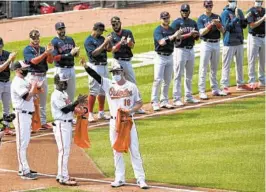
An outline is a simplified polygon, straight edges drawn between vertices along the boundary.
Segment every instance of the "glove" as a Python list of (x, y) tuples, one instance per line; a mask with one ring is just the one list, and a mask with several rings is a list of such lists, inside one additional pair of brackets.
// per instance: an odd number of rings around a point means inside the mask
[(86, 104), (87, 102), (88, 95), (79, 95), (77, 99), (77, 102), (80, 104)]

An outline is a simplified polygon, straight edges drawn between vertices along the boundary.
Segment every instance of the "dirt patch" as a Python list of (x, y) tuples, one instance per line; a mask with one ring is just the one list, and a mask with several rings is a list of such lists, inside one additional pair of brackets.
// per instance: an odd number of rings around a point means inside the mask
[[(151, 23), (159, 21), (159, 15), (161, 11), (167, 10), (171, 14), (172, 20), (180, 16), (180, 5), (185, 2), (172, 2), (168, 3), (160, 4), (145, 5), (141, 7), (124, 9), (114, 9), (110, 8), (106, 9), (91, 9), (80, 11), (76, 11), (46, 15), (34, 16), (18, 18), (2, 21), (0, 23), (0, 29), (1, 27), (0, 35), (4, 40), (6, 42), (10, 42), (15, 41), (24, 40), (28, 39), (29, 30), (36, 29), (40, 30), (41, 36), (45, 37), (57, 35), (54, 28), (55, 23), (59, 21), (64, 21), (66, 25), (68, 34), (90, 31), (94, 23), (100, 21), (104, 23), (108, 28), (111, 27), (110, 22), (110, 18), (115, 15), (120, 16), (123, 26), (130, 26), (140, 24), (144, 24)], [(196, 1), (189, 1), (191, 8), (191, 12), (190, 17), (196, 18), (204, 12), (201, 0)], [(226, 1), (215, 1), (214, 4), (213, 12), (219, 14), (221, 13), (223, 8), (227, 3)], [(242, 1), (238, 1), (238, 4), (241, 9), (246, 10), (254, 4), (253, 2)]]

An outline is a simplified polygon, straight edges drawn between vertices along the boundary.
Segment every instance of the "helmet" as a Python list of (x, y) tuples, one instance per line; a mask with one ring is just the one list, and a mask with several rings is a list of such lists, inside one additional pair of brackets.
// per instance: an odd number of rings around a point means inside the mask
[(204, 0), (203, 5), (204, 7), (209, 6), (213, 6), (213, 1), (211, 0)]

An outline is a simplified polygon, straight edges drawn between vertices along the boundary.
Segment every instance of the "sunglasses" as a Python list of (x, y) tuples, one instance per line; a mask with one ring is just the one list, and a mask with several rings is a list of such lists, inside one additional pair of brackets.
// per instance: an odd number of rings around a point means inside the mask
[(35, 36), (30, 38), (33, 40), (39, 40), (41, 38), (39, 36)]
[(166, 17), (161, 19), (166, 20), (170, 19), (170, 17)]
[(214, 6), (212, 5), (206, 5), (205, 8), (212, 8)]
[(181, 10), (182, 12), (187, 13), (190, 11), (188, 10)]
[(113, 27), (118, 26), (119, 26), (120, 23), (112, 23), (112, 25)]

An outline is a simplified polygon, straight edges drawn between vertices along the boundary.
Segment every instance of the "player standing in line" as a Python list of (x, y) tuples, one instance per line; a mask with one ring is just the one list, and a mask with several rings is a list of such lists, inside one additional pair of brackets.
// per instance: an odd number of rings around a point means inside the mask
[[(0, 36), (0, 100), (2, 101), (3, 107), (3, 117), (9, 115), (10, 105), (11, 98), (10, 87), (11, 84), (10, 79), (10, 70), (9, 66), (15, 58), (16, 57), (16, 53), (14, 52), (11, 53), (5, 50), (3, 50), (4, 44), (3, 40)], [(5, 127), (4, 132), (5, 135), (10, 135), (14, 136), (15, 134), (9, 127)], [(9, 124), (8, 122), (4, 122), (5, 125), (9, 126)]]
[[(172, 78), (173, 68), (173, 55), (172, 55), (174, 47), (174, 41), (179, 35), (180, 37), (181, 32), (177, 30), (176, 32), (169, 26), (170, 22), (170, 14), (164, 10), (160, 15), (161, 23), (154, 31), (154, 42), (156, 54), (155, 60), (154, 71), (154, 79), (151, 98), (152, 106), (154, 111), (159, 111), (160, 107), (170, 109), (174, 107), (169, 102), (168, 96), (169, 86)], [(161, 93), (161, 102), (159, 106), (159, 92), (162, 81), (163, 83)]]
[(84, 103), (85, 99), (87, 99), (87, 96), (79, 96), (77, 100), (72, 103), (66, 91), (68, 85), (68, 81), (67, 77), (62, 74), (56, 74), (54, 77), (55, 90), (53, 92), (51, 96), (51, 110), (54, 121), (55, 126), (54, 126), (53, 130), (59, 153), (58, 154), (58, 171), (56, 179), (60, 184), (64, 185), (73, 186), (77, 185), (77, 182), (73, 179), (69, 177), (68, 170), (68, 161), (69, 157), (72, 138), (73, 111), (74, 111), (76, 106), (80, 103)]
[(79, 54), (79, 47), (76, 47), (74, 40), (70, 37), (65, 35), (65, 25), (63, 22), (59, 22), (55, 24), (55, 28), (57, 32), (58, 36), (53, 39), (51, 43), (54, 47), (54, 53), (53, 51), (55, 64), (56, 67), (55, 74), (62, 74), (68, 78), (68, 87), (66, 91), (67, 92), (72, 102), (74, 99), (75, 94), (76, 90), (76, 78), (74, 66), (74, 57), (77, 57)]
[(254, 89), (256, 86), (255, 84), (256, 80), (255, 69), (257, 56), (259, 55), (259, 67), (258, 72), (259, 86), (261, 87), (265, 87), (265, 54), (265, 8), (262, 6), (263, 2), (262, 0), (255, 0), (255, 3), (254, 7), (253, 7), (248, 10), (248, 14), (247, 19), (249, 26), (249, 30), (247, 46), (248, 64), (249, 74), (248, 72), (249, 78), (249, 82), (250, 86)]
[[(84, 45), (88, 58), (89, 62), (89, 66), (102, 76), (107, 78), (108, 77), (107, 56), (107, 51), (111, 51), (110, 39), (113, 37), (109, 36), (105, 38), (102, 35), (105, 30), (105, 26), (102, 22), (98, 22), (94, 24), (93, 30), (91, 35), (89, 35), (85, 41)], [(111, 118), (104, 114), (105, 94), (105, 93), (101, 88), (101, 87), (98, 82), (94, 79), (92, 77), (88, 76), (90, 94), (88, 102), (88, 109), (89, 113), (88, 120), (90, 122), (95, 122), (95, 120), (93, 116), (93, 108), (95, 103), (96, 97), (97, 95), (99, 106), (98, 119), (110, 120), (109, 119)]]
[[(112, 41), (111, 39), (113, 57), (123, 68), (124, 69), (125, 77), (127, 80), (135, 84), (136, 84), (136, 79), (132, 65), (131, 60), (133, 56), (132, 49), (134, 48), (135, 42), (133, 35), (131, 31), (126, 29), (122, 29), (121, 24), (122, 24), (120, 18), (116, 16), (115, 16), (111, 18), (111, 23), (113, 30), (114, 31), (110, 34), (112, 37)], [(138, 114), (145, 114), (145, 112), (142, 108), (137, 111)]]
[(244, 17), (243, 12), (237, 6), (237, 0), (229, 0), (228, 5), (224, 9), (221, 15), (222, 22), (223, 28), (224, 26), (225, 32), (223, 37), (223, 41), (224, 47), (223, 45), (222, 62), (222, 69), (221, 88), (225, 93), (230, 94), (228, 87), (230, 85), (229, 81), (230, 75), (230, 65), (232, 61), (235, 55), (236, 61), (236, 74), (237, 86), (236, 90), (242, 91), (246, 90), (250, 90), (250, 88), (244, 84), (243, 73), (244, 48), (243, 44), (244, 40), (243, 29), (247, 27), (247, 21)]
[[(91, 68), (84, 63), (82, 64), (89, 75), (93, 77), (101, 86), (105, 92), (109, 106), (111, 116), (110, 123), (110, 130), (109, 134), (112, 147), (115, 142), (117, 136), (116, 127), (116, 117), (118, 109), (121, 108), (125, 111), (132, 115), (141, 108), (143, 104), (137, 86), (133, 83), (125, 79), (123, 69), (118, 63), (114, 64), (111, 71), (113, 76), (113, 80), (112, 81), (107, 78), (101, 76)], [(143, 189), (149, 188), (145, 182), (145, 175), (143, 167), (143, 163), (140, 155), (139, 148), (139, 143), (135, 123), (133, 123), (130, 134), (130, 150), (131, 160), (135, 176), (137, 180), (139, 187)], [(111, 183), (111, 187), (119, 187), (125, 185), (125, 166), (123, 158), (123, 153), (118, 152), (113, 150), (114, 157), (115, 171), (115, 181)]]
[(31, 127), (32, 119), (32, 115), (34, 111), (34, 104), (33, 99), (35, 90), (37, 87), (37, 81), (31, 82), (31, 85), (25, 78), (28, 73), (28, 69), (29, 65), (27, 65), (22, 61), (18, 61), (11, 64), (11, 70), (15, 71), (16, 75), (12, 81), (11, 88), (11, 96), (13, 109), (15, 112), (16, 117), (13, 122), (16, 130), (16, 138), (17, 152), (19, 167), (19, 171), (18, 175), (20, 175), (22, 179), (34, 180), (37, 179), (37, 175), (35, 171), (31, 171), (28, 164), (27, 157), (27, 151), (28, 145), (30, 141)]
[(219, 63), (220, 53), (220, 41), (221, 33), (224, 33), (224, 29), (220, 21), (221, 20), (219, 15), (212, 13), (213, 4), (213, 0), (205, 0), (203, 4), (205, 8), (205, 13), (201, 15), (198, 19), (197, 23), (200, 35), (201, 40), (200, 53), (199, 78), (198, 84), (199, 94), (200, 99), (204, 100), (209, 98), (205, 92), (206, 86), (206, 79), (209, 62), (210, 62), (210, 82), (213, 96), (226, 96), (227, 94), (220, 90), (218, 86), (217, 76), (217, 72)]
[(173, 96), (174, 106), (180, 107), (184, 105), (181, 100), (182, 96), (181, 89), (181, 79), (184, 73), (185, 75), (185, 101), (189, 103), (199, 103), (200, 101), (192, 97), (192, 83), (194, 64), (195, 59), (194, 54), (194, 49), (193, 49), (195, 42), (199, 38), (199, 34), (197, 26), (197, 23), (193, 20), (189, 18), (190, 10), (190, 6), (187, 4), (182, 4), (180, 12), (182, 18), (177, 18), (170, 26), (176, 31), (180, 29), (183, 31), (181, 38), (175, 41), (174, 56), (174, 75)]
[(46, 50), (45, 47), (40, 46), (40, 34), (38, 30), (31, 30), (29, 34), (30, 41), (29, 45), (25, 47), (23, 53), (25, 62), (30, 65), (29, 70), (29, 72), (26, 78), (27, 78), (28, 82), (36, 81), (43, 82), (42, 87), (44, 91), (44, 93), (39, 94), (40, 100), (40, 113), (41, 123), (42, 127), (41, 130), (50, 129), (53, 127), (47, 123), (46, 118), (46, 107), (48, 91), (48, 85), (47, 81), (46, 72), (48, 71), (48, 67), (47, 63), (53, 63), (53, 58), (52, 54), (53, 48), (48, 46)]

